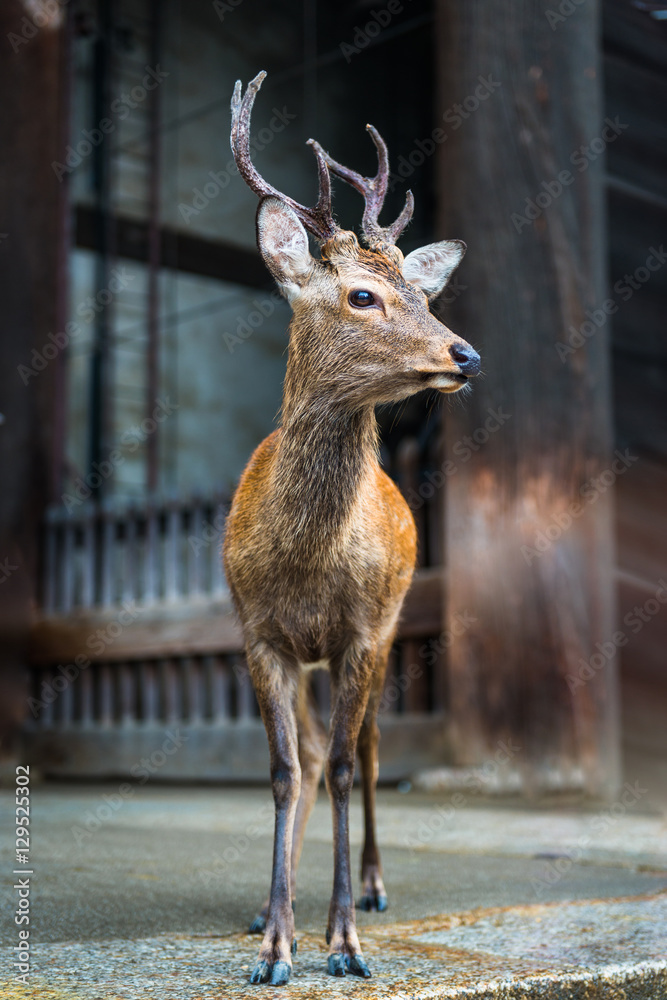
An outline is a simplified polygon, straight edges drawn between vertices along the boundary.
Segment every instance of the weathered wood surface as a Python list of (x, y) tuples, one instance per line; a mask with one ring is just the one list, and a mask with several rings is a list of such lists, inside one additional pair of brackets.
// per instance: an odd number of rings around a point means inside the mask
[[(602, 155), (579, 171), (570, 158), (578, 148), (600, 136), (603, 125), (597, 3), (585, 4), (553, 31), (545, 14), (550, 5), (488, 3), (482, 18), (477, 7), (440, 1), (438, 32), (441, 110), (474, 95), (482, 77), (498, 83), (492, 94), (465, 118), (440, 147), (438, 190), (441, 204), (439, 234), (466, 239), (469, 249), (458, 279), (466, 286), (452, 311), (451, 321), (480, 351), (485, 375), (463, 406), (446, 415), (447, 448), (485, 424), (489, 410), (500, 407), (510, 416), (448, 481), (446, 512), (447, 586), (445, 624), (470, 611), (478, 620), (450, 648), (450, 680), (454, 751), (460, 764), (477, 764), (493, 756), (499, 741), (510, 738), (522, 748), (517, 760), (529, 789), (548, 788), (556, 774), (565, 786), (577, 778), (593, 794), (612, 794), (619, 780), (619, 735), (615, 662), (572, 691), (568, 681), (615, 630), (611, 489), (605, 488), (587, 503), (580, 490), (610, 467), (611, 439), (608, 329), (604, 326), (563, 362), (555, 349), (605, 299), (604, 179)], [(573, 181), (561, 185), (525, 223), (526, 207), (567, 169)], [(577, 516), (569, 516), (570, 504), (579, 504)]]
[[(661, 463), (644, 457), (618, 484), (617, 509), (618, 598), (619, 627), (628, 637), (621, 651), (622, 673), (628, 682), (653, 686), (656, 698), (667, 698), (667, 539), (665, 527), (667, 487), (667, 468)], [(651, 711), (648, 698), (647, 711)]]
[(31, 664), (72, 662), (79, 653), (92, 660), (115, 661), (148, 659), (190, 654), (195, 655), (211, 652), (234, 652), (243, 647), (241, 630), (228, 599), (200, 599), (158, 604), (144, 608), (128, 605), (129, 610), (115, 607), (105, 610), (89, 609), (71, 612), (68, 616), (50, 616), (39, 619), (33, 627), (28, 653)]
[(644, 581), (649, 588), (662, 577), (667, 577), (667, 532), (665, 528), (667, 502), (667, 468), (658, 460), (643, 457), (618, 483), (616, 512), (617, 516), (617, 549), (618, 565), (623, 572)]
[[(79, 726), (29, 731), (26, 735), (26, 761), (37, 765), (45, 775), (57, 777), (115, 778), (121, 780), (147, 781), (182, 780), (266, 781), (269, 774), (268, 743), (261, 719), (225, 720), (224, 725), (208, 724), (194, 725), (177, 720), (161, 724), (87, 728)], [(381, 739), (379, 747), (380, 781), (394, 781), (408, 777), (417, 770), (449, 758), (446, 721), (440, 714), (416, 715), (380, 718)]]
[[(0, 426), (0, 467), (3, 473), (0, 494), (0, 580), (0, 754), (9, 753), (25, 707), (23, 646), (30, 626), (31, 610), (36, 598), (39, 526), (53, 486), (60, 451), (63, 407), (56, 404), (62, 388), (63, 351), (52, 342), (63, 338), (65, 288), (59, 253), (62, 238), (63, 190), (50, 163), (61, 156), (64, 146), (61, 128), (63, 103), (62, 80), (63, 33), (58, 28), (66, 8), (55, 5), (39, 30), (27, 19), (28, 9), (18, 0), (7, 0), (0, 7), (0, 35), (4, 49), (0, 63), (0, 89), (4, 97), (0, 112), (0, 141), (4, 166), (0, 172), (0, 298), (2, 302), (3, 335), (0, 339), (0, 392), (2, 415)], [(23, 36), (26, 24), (33, 29), (33, 35)]]
[[(146, 608), (130, 603), (126, 608), (84, 609), (61, 615), (40, 616), (32, 628), (28, 653), (31, 664), (73, 663), (77, 655), (85, 655), (91, 662), (137, 660), (176, 656), (236, 652), (243, 648), (243, 636), (229, 598), (202, 598), (160, 603)], [(419, 571), (406, 600), (399, 630), (400, 638), (420, 638), (438, 635), (441, 624), (443, 580), (438, 568)]]

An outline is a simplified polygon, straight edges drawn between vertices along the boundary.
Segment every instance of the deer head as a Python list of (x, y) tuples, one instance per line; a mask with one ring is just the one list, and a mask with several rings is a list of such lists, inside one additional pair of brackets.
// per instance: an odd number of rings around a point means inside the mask
[[(409, 191), (403, 211), (391, 226), (381, 227), (378, 221), (387, 189), (388, 161), (386, 145), (373, 126), (367, 126), (378, 152), (379, 169), (375, 178), (366, 178), (334, 161), (314, 140), (308, 140), (318, 161), (319, 195), (316, 205), (309, 209), (276, 190), (261, 177), (252, 164), (249, 147), (250, 118), (254, 100), (266, 74), (262, 71), (249, 85), (243, 98), (239, 80), (232, 101), (231, 147), (241, 176), (261, 199), (257, 216), (257, 239), (261, 255), (293, 310), (286, 395), (326, 399), (330, 406), (334, 401), (348, 408), (397, 401), (429, 387), (447, 393), (459, 392), (480, 369), (479, 354), (431, 314), (428, 303), (441, 293), (465, 253), (465, 243), (455, 240), (432, 243), (404, 256), (394, 244), (411, 218), (414, 203)], [(339, 229), (332, 215), (330, 170), (361, 193), (366, 201), (361, 230), (367, 247), (361, 247), (354, 232)], [(321, 259), (311, 256), (307, 229), (320, 245)]]

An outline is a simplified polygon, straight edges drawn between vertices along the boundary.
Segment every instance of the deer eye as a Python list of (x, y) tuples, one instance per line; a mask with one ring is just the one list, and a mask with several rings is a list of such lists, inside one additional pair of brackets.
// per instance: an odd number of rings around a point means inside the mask
[(348, 299), (351, 305), (358, 307), (367, 307), (376, 304), (376, 300), (373, 294), (365, 290), (355, 290), (350, 293)]

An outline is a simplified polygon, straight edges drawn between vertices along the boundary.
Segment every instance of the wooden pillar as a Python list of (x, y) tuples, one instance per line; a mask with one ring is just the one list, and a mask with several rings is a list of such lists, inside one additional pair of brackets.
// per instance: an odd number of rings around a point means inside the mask
[(36, 596), (39, 528), (45, 505), (56, 490), (58, 472), (53, 463), (62, 437), (63, 287), (62, 247), (64, 214), (62, 185), (52, 168), (52, 161), (64, 159), (65, 151), (62, 139), (63, 21), (66, 8), (53, 5), (54, 10), (31, 18), (37, 8), (14, 0), (5, 0), (0, 9), (0, 34), (4, 49), (0, 65), (0, 92), (6, 96), (0, 107), (0, 146), (4, 163), (0, 172), (0, 293), (3, 333), (0, 343), (0, 466), (3, 484), (0, 493), (0, 759), (9, 753), (26, 709), (23, 646)]
[[(483, 372), (465, 403), (445, 410), (446, 453), (458, 469), (446, 479), (447, 626), (460, 635), (451, 650), (450, 670), (453, 741), (458, 763), (478, 765), (497, 756), (501, 739), (518, 746), (511, 763), (520, 769), (528, 792), (578, 785), (593, 794), (610, 795), (620, 779), (616, 665), (611, 651), (615, 632), (612, 527), (613, 481), (626, 467), (611, 454), (609, 319), (605, 312), (604, 143), (623, 139), (602, 120), (598, 4), (591, 0), (554, 22), (550, 2), (488, 0), (482, 5), (439, 0), (436, 38), (441, 126), (445, 133), (438, 152), (439, 235), (466, 240), (469, 252), (458, 273), (460, 294), (448, 317), (451, 326), (481, 351)], [(466, 613), (477, 621), (462, 628)]]

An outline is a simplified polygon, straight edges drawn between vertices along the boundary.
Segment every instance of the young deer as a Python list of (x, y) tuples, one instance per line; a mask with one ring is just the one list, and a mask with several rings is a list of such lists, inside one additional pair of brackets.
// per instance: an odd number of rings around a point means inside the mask
[[(412, 215), (411, 192), (399, 218), (388, 228), (377, 223), (388, 183), (387, 149), (376, 129), (367, 126), (378, 152), (379, 168), (375, 178), (367, 179), (335, 162), (311, 139), (319, 170), (320, 192), (315, 208), (305, 208), (268, 185), (252, 165), (249, 147), (250, 114), (265, 72), (250, 82), (243, 99), (240, 80), (233, 95), (231, 145), (242, 178), (261, 199), (257, 216), (257, 240), (262, 257), (293, 309), (281, 425), (255, 450), (239, 482), (227, 523), (224, 557), (227, 578), (244, 630), (248, 665), (269, 739), (271, 779), (275, 806), (275, 836), (270, 897), (250, 929), (265, 932), (251, 983), (286, 984), (295, 950), (293, 906), (296, 874), (306, 823), (314, 803), (324, 761), (333, 814), (334, 876), (327, 931), (329, 973), (371, 976), (358, 940), (349, 861), (348, 805), (358, 751), (363, 781), (365, 840), (362, 857), (363, 908), (385, 910), (387, 901), (374, 827), (378, 732), (376, 713), (401, 606), (412, 577), (416, 554), (416, 526), (407, 504), (379, 464), (375, 404), (397, 401), (427, 388), (456, 393), (479, 371), (479, 354), (429, 313), (428, 301), (440, 293), (466, 249), (459, 240), (430, 244), (404, 257), (394, 244)], [(369, 249), (361, 248), (354, 233), (340, 230), (331, 215), (330, 169), (364, 195), (363, 234)], [(332, 708), (328, 741), (310, 693), (308, 671), (325, 666), (331, 674)], [(306, 228), (321, 245), (321, 260), (311, 257)]]

